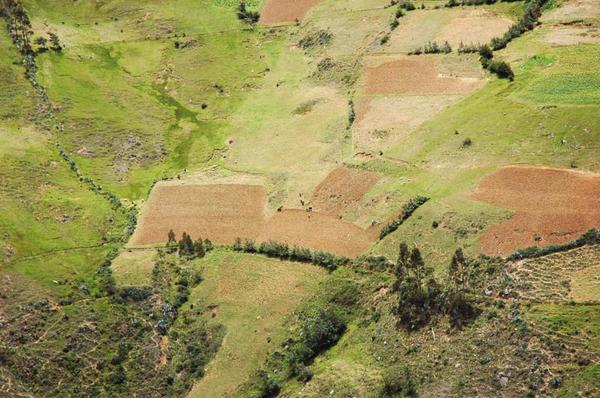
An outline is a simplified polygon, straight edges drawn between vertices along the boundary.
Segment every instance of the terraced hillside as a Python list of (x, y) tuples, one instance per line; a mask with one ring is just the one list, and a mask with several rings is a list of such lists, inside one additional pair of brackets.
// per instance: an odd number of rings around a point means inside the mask
[(600, 4), (594, 0), (180, 0), (134, 2), (129, 0), (0, 0), (0, 353), (0, 397), (404, 397), (595, 397), (600, 395), (600, 285), (596, 272), (600, 263), (600, 65)]

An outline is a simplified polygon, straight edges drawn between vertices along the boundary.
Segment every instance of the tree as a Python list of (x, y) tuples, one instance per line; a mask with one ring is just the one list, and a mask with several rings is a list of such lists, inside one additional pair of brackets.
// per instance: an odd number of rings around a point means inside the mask
[(168, 243), (170, 244), (176, 242), (176, 235), (175, 233), (171, 228), (168, 233)]
[(46, 38), (42, 37), (39, 37), (35, 39), (34, 43), (38, 46), (38, 50), (36, 50), (40, 53), (44, 52), (48, 50), (47, 45), (48, 40)]
[(437, 311), (439, 306), (438, 299), (440, 295), (440, 288), (433, 276), (432, 268), (426, 267), (419, 249), (415, 247), (408, 257), (408, 248), (404, 243), (400, 247), (399, 263), (406, 262), (406, 271), (396, 273), (397, 278), (403, 277), (395, 281), (395, 289), (398, 293), (398, 305), (395, 311), (399, 318), (399, 324), (409, 330), (415, 330), (428, 323), (432, 315)]
[(201, 238), (200, 238), (193, 243), (193, 256), (197, 258), (201, 258), (205, 256), (205, 250), (203, 242)]
[(51, 44), (51, 48), (53, 51), (60, 52), (62, 51), (63, 47), (58, 37), (55, 33), (51, 32), (49, 32), (48, 35), (50, 39)]
[(233, 245), (233, 250), (238, 251), (242, 251), (243, 247), (242, 246), (242, 242), (241, 238), (237, 237), (238, 238), (235, 238)]
[(184, 232), (181, 240), (178, 242), (179, 256), (193, 256), (194, 252), (194, 245), (191, 237), (185, 232)]
[(260, 18), (260, 14), (257, 12), (248, 10), (244, 0), (239, 3), (238, 10), (238, 19), (248, 24), (254, 25), (258, 22)]
[(445, 303), (446, 311), (449, 316), (450, 324), (454, 327), (460, 328), (466, 323), (478, 315), (478, 311), (469, 298), (469, 293), (470, 287), (467, 263), (461, 248), (458, 248), (455, 252), (450, 263), (445, 293)]

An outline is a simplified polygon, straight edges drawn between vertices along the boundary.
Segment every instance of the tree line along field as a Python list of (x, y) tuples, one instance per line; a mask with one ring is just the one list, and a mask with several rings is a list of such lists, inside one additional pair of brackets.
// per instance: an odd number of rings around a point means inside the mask
[[(598, 394), (598, 282), (592, 275), (598, 264), (598, 132), (597, 35), (600, 7), (588, 0), (454, 2), (385, 0), (255, 1), (208, 0), (68, 2), (2, 0), (0, 56), (0, 396), (43, 396), (254, 397), (531, 396), (592, 397)], [(511, 28), (510, 41), (490, 54), (478, 48)], [(513, 78), (504, 80), (491, 72), (490, 63), (509, 65)], [(512, 28), (526, 13), (536, 19), (528, 29)], [(526, 248), (553, 244), (552, 250)]]

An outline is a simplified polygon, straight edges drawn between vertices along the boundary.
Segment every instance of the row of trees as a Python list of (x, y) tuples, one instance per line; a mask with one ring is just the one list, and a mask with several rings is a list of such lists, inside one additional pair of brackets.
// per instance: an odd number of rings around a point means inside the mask
[(449, 316), (450, 322), (453, 327), (460, 327), (478, 315), (478, 311), (470, 299), (470, 274), (468, 264), (460, 248), (456, 250), (451, 262), (447, 279), (443, 285), (439, 284), (433, 276), (433, 269), (426, 265), (418, 248), (411, 249), (403, 242), (399, 250), (399, 257), (394, 272), (396, 278), (392, 290), (398, 294), (398, 303), (395, 312), (399, 319), (399, 325), (410, 331), (415, 330), (425, 325), (437, 314), (445, 314)]
[(208, 251), (213, 250), (213, 243), (208, 239), (203, 240), (200, 238), (194, 241), (186, 232), (183, 232), (181, 240), (177, 240), (175, 232), (171, 229), (168, 234), (167, 250), (171, 253), (177, 252), (180, 257), (184, 257), (189, 259), (200, 258), (204, 257)]
[(400, 225), (402, 225), (418, 208), (429, 200), (429, 198), (424, 196), (419, 196), (410, 199), (403, 207), (401, 213), (398, 218), (394, 220), (381, 229), (379, 239), (383, 239), (384, 237), (398, 229)]
[(241, 238), (236, 238), (233, 245), (233, 249), (240, 252), (264, 254), (269, 257), (314, 264), (325, 268), (329, 270), (333, 270), (340, 266), (350, 264), (349, 258), (322, 251), (312, 251), (309, 249), (297, 246), (290, 246), (286, 243), (281, 243), (273, 241), (262, 242), (258, 247), (253, 240), (247, 239), (242, 242)]
[(439, 45), (437, 42), (433, 41), (434, 42), (428, 42), (424, 47), (420, 47), (409, 53), (409, 55), (433, 54), (447, 54), (452, 52), (452, 49), (449, 43), (446, 40), (443, 45)]

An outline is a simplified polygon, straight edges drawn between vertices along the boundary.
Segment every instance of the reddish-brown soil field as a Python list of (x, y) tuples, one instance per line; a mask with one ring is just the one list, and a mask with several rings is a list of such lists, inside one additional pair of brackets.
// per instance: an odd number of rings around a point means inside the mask
[(270, 24), (286, 22), (292, 22), (296, 20), (302, 20), (308, 10), (320, 2), (320, 0), (266, 0), (261, 10), (260, 24)]
[(350, 222), (344, 221), (336, 216), (297, 209), (280, 211), (267, 221), (265, 228), (258, 238), (258, 242), (272, 240), (314, 249), (326, 251), (339, 255), (351, 257), (359, 255), (369, 247), (373, 240), (365, 230)]
[(338, 167), (329, 174), (317, 187), (311, 199), (310, 203), (314, 211), (332, 215), (340, 215), (344, 209), (359, 201), (381, 178), (381, 174), (345, 167)]
[(441, 76), (435, 62), (435, 58), (427, 56), (407, 56), (392, 62), (388, 62), (376, 67), (366, 69), (366, 81), (365, 94), (379, 94), (438, 95), (443, 95), (467, 93), (483, 85), (481, 79)]
[(562, 169), (531, 167), (510, 166), (502, 168), (490, 175), (483, 178), (476, 190), (470, 197), (496, 206), (514, 210), (515, 214), (505, 222), (491, 227), (485, 231), (480, 241), (482, 252), (489, 255), (507, 255), (518, 249), (530, 246), (544, 246), (572, 241), (591, 228), (600, 227), (600, 176)]
[(263, 186), (241, 185), (184, 185), (158, 184), (154, 189), (142, 213), (139, 226), (133, 238), (133, 243), (140, 245), (161, 243), (166, 241), (169, 229), (173, 229), (178, 237), (185, 231), (195, 239), (199, 237), (211, 239), (214, 243), (231, 244), (236, 237), (255, 237), (262, 229), (265, 217), (264, 212), (267, 200)]
[(340, 214), (347, 207), (357, 202), (382, 177), (375, 173), (340, 167), (332, 172), (317, 188), (310, 203), (313, 208), (310, 212), (303, 209), (283, 209), (268, 219), (265, 213), (267, 196), (263, 186), (225, 184), (193, 185), (158, 184), (154, 189), (141, 215), (140, 222), (132, 241), (134, 245), (160, 244), (166, 242), (168, 231), (172, 228), (178, 237), (185, 231), (195, 239), (199, 237), (207, 238), (218, 244), (232, 244), (235, 238), (254, 239), (258, 243), (271, 240), (352, 257), (362, 253), (377, 238), (379, 225), (365, 230), (353, 223), (341, 219)]

